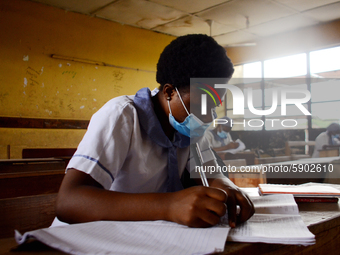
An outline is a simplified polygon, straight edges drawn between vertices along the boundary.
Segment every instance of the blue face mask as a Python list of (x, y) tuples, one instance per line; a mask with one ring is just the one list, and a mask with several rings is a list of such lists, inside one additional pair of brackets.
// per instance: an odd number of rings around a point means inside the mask
[(219, 132), (218, 130), (217, 134), (220, 138), (225, 139), (227, 138), (228, 134), (227, 132), (223, 131)]
[[(185, 120), (181, 123), (180, 123), (173, 117), (169, 101), (168, 99), (169, 112), (170, 110), (169, 117), (169, 121), (172, 127), (178, 131), (180, 133), (191, 138), (196, 137), (202, 137), (206, 129), (210, 126), (211, 122), (209, 123), (204, 123), (192, 113), (190, 115), (186, 108), (178, 91), (177, 88), (175, 88), (178, 94), (182, 104), (188, 115)], [(212, 114), (215, 119), (216, 114), (214, 110), (212, 108)]]
[(332, 135), (331, 138), (332, 145), (337, 145), (338, 144), (340, 139), (339, 138), (339, 134), (335, 134), (337, 135)]

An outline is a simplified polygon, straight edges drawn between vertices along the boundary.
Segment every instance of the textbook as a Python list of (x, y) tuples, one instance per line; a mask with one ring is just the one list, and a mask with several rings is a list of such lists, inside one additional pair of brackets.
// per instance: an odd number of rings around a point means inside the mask
[(297, 245), (310, 245), (315, 243), (315, 237), (308, 229), (302, 220), (296, 204), (292, 195), (272, 195), (263, 197), (259, 196), (251, 197), (255, 207), (255, 214), (246, 222), (232, 229), (229, 227), (227, 217), (223, 217), (220, 224), (210, 228), (192, 228), (171, 222), (163, 221), (140, 221), (134, 222), (102, 221), (60, 226), (30, 231), (22, 235), (17, 230), (15, 236), (18, 245), (24, 243), (30, 238), (36, 239), (53, 248), (72, 254), (149, 254), (205, 254), (223, 251), (226, 241), (241, 242), (258, 242)]
[(325, 201), (333, 202), (337, 202), (340, 195), (340, 190), (338, 187), (339, 185), (319, 183), (307, 183), (305, 184), (296, 185), (274, 184), (259, 184), (259, 192), (261, 195), (276, 194), (292, 194), (298, 201), (302, 201), (307, 202), (309, 197), (311, 202), (327, 202)]

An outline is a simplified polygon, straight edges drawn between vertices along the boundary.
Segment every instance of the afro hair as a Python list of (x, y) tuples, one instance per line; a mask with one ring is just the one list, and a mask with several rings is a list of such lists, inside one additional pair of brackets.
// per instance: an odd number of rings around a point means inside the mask
[(201, 34), (192, 34), (179, 37), (171, 42), (163, 51), (160, 56), (157, 66), (157, 70), (156, 79), (162, 88), (167, 83), (183, 90), (190, 87), (190, 78), (230, 78), (234, 71), (233, 65), (227, 55), (225, 49), (216, 42), (212, 37)]

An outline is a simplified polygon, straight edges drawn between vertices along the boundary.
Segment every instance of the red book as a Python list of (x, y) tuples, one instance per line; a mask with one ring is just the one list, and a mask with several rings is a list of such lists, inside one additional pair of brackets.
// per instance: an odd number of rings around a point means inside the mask
[(338, 202), (338, 198), (332, 197), (334, 198), (326, 197), (294, 197), (296, 203), (336, 203)]

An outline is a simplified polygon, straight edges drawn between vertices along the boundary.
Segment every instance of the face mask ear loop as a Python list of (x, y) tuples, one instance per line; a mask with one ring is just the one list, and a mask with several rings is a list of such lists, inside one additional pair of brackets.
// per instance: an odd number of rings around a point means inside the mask
[(182, 99), (178, 90), (177, 91), (177, 87), (175, 87), (176, 90), (179, 96), (181, 102), (184, 108), (188, 115), (189, 117), (190, 114), (185, 106), (185, 105)]
[(171, 107), (170, 106), (170, 102), (169, 104), (170, 100), (170, 97), (168, 97), (167, 100), (170, 113), (171, 116), (172, 114)]

